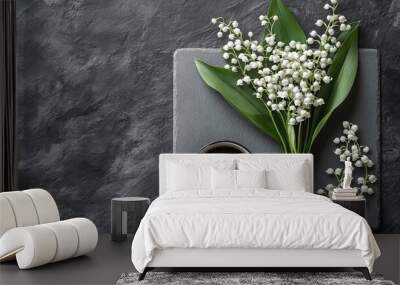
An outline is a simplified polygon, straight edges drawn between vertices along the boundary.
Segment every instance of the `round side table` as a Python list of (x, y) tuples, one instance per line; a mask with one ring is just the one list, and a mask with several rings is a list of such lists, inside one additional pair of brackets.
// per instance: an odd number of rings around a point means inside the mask
[(128, 230), (128, 212), (133, 212), (134, 220), (129, 222), (134, 226), (134, 231), (135, 233), (143, 216), (145, 212), (150, 204), (150, 199), (145, 197), (120, 197), (118, 198), (112, 198), (111, 203), (111, 236), (113, 241), (123, 241), (127, 238)]

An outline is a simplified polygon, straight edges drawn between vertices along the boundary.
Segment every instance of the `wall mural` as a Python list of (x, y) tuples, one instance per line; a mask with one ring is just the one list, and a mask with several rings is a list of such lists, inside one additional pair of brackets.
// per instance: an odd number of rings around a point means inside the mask
[[(157, 194), (157, 154), (172, 151), (173, 81), (173, 54), (176, 49), (184, 47), (217, 47), (213, 26), (209, 24), (210, 18), (222, 15), (235, 18), (246, 29), (256, 27), (259, 20), (253, 15), (268, 8), (267, 2), (258, 0), (185, 1), (181, 0), (163, 1), (156, 0), (140, 1), (95, 0), (83, 1), (39, 1), (17, 0), (17, 58), (18, 150), (19, 188), (40, 187), (48, 189), (56, 198), (62, 217), (85, 216), (94, 220), (100, 231), (109, 231), (110, 197), (125, 195), (142, 195), (154, 198)], [(400, 147), (400, 100), (396, 93), (400, 88), (400, 60), (398, 56), (400, 31), (400, 0), (382, 1), (378, 0), (352, 1), (342, 0), (340, 9), (350, 21), (361, 20), (359, 47), (379, 49), (381, 55), (382, 165), (381, 187), (382, 207), (381, 232), (400, 232), (399, 195)], [(304, 30), (312, 30), (315, 20), (325, 16), (325, 10), (315, 9), (326, 1), (297, 1), (287, 1), (288, 7), (299, 21)], [(262, 29), (256, 28), (252, 32), (258, 36)]]
[[(306, 153), (313, 152), (313, 146), (334, 112), (346, 101), (356, 79), (358, 67), (358, 46), (359, 22), (348, 23), (347, 18), (341, 14), (338, 0), (332, 0), (323, 6), (327, 16), (315, 21), (316, 30), (310, 31), (308, 37), (282, 0), (271, 0), (266, 15), (262, 14), (258, 17), (263, 31), (259, 37), (255, 37), (252, 31), (242, 31), (237, 20), (226, 20), (220, 17), (211, 19), (211, 23), (218, 27), (217, 38), (226, 38), (220, 51), (225, 63), (224, 67), (210, 65), (200, 59), (195, 60), (196, 67), (205, 84), (216, 91), (247, 120), (281, 146), (282, 152), (289, 153)], [(337, 177), (338, 185), (329, 184), (323, 188), (319, 188), (316, 192), (322, 195), (367, 198), (374, 194), (374, 189), (367, 184), (376, 182), (376, 176), (368, 176), (367, 169), (374, 167), (374, 163), (367, 156), (367, 152), (359, 152), (357, 131), (359, 127), (355, 124), (351, 125), (346, 121), (342, 137), (334, 139), (339, 146), (341, 138), (345, 145), (335, 149), (335, 153), (346, 166), (346, 172), (339, 166), (332, 172), (330, 167), (328, 172)], [(365, 168), (365, 176), (352, 181), (352, 168)], [(379, 75), (376, 66), (371, 65), (371, 74), (359, 80), (372, 80)], [(354, 92), (354, 96), (366, 97), (366, 93)], [(370, 95), (376, 97), (375, 102), (379, 101), (379, 92)], [(378, 79), (374, 79), (377, 83), (374, 89), (378, 91)], [(319, 152), (314, 159), (320, 160)], [(320, 175), (320, 170), (316, 169), (316, 175)], [(378, 203), (374, 203), (372, 208), (376, 208)], [(373, 226), (378, 229), (378, 221)], [(349, 150), (349, 144), (355, 147)], [(175, 78), (183, 75), (177, 73)], [(369, 108), (377, 109), (377, 105)], [(191, 131), (189, 126), (185, 131)]]
[[(204, 145), (217, 141), (225, 140), (237, 142), (253, 153), (269, 153), (282, 152), (282, 147), (276, 140), (262, 132), (247, 120), (231, 105), (226, 102), (225, 98), (205, 84), (198, 72), (196, 64), (199, 57), (214, 66), (223, 63), (220, 50), (216, 49), (191, 49), (179, 49), (175, 54), (174, 73), (174, 151), (183, 153), (196, 152)], [(312, 150), (314, 157), (314, 190), (324, 195), (333, 194), (334, 187), (331, 177), (326, 175), (326, 170), (332, 167), (339, 170), (344, 167), (344, 160), (356, 158), (355, 151), (349, 152), (349, 136), (354, 144), (361, 142), (370, 146), (367, 154), (357, 154), (357, 159), (351, 162), (356, 167), (361, 163), (362, 168), (370, 166), (374, 172), (380, 174), (380, 152), (379, 83), (378, 60), (376, 50), (366, 49), (360, 49), (358, 75), (351, 93), (338, 111), (334, 113), (324, 129)], [(371, 176), (372, 185), (366, 181), (358, 185), (356, 180), (352, 180), (352, 186), (357, 188), (357, 192), (365, 197), (367, 201), (367, 219), (373, 229), (378, 231), (380, 224), (380, 184), (375, 177)], [(338, 156), (334, 153), (339, 151), (330, 147), (335, 140), (339, 133), (345, 135), (345, 142)], [(358, 123), (357, 127), (351, 124), (345, 120)], [(345, 130), (343, 134), (343, 121), (347, 122)], [(354, 170), (355, 178), (360, 173)], [(362, 130), (356, 133), (356, 128)], [(341, 181), (337, 186), (342, 187)], [(370, 186), (365, 189), (366, 183)], [(324, 187), (325, 191), (318, 190)], [(353, 128), (350, 133), (349, 127)]]

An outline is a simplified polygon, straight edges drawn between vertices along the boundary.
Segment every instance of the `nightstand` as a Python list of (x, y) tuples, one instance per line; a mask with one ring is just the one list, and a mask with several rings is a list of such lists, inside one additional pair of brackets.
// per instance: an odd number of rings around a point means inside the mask
[(150, 199), (145, 197), (121, 197), (119, 198), (113, 198), (111, 201), (111, 236), (113, 241), (124, 241), (127, 237), (128, 231), (128, 212), (132, 212), (133, 218), (129, 223), (134, 229), (132, 233), (135, 233), (147, 209), (150, 204)]
[(366, 216), (366, 200), (363, 198), (359, 199), (357, 199), (351, 200), (331, 199), (333, 202), (338, 204), (347, 209), (352, 211), (365, 218)]

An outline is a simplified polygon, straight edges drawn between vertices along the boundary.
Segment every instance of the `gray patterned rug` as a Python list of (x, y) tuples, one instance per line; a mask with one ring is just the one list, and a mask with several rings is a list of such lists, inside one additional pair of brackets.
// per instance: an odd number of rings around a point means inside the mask
[(373, 275), (373, 281), (366, 280), (361, 273), (355, 272), (322, 272), (318, 273), (306, 272), (280, 272), (276, 273), (272, 272), (186, 272), (148, 272), (144, 280), (138, 282), (138, 273), (133, 273), (123, 274), (115, 285), (142, 285), (153, 284), (162, 285), (167, 284), (174, 285), (197, 284), (228, 285), (264, 284), (271, 285), (293, 285), (304, 284), (351, 285), (365, 284), (372, 285), (395, 285), (395, 283), (383, 279), (381, 276)]

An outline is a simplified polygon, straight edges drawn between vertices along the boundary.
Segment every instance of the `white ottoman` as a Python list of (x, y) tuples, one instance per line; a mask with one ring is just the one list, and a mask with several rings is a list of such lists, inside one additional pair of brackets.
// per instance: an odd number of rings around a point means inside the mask
[(61, 221), (59, 221), (59, 215), (57, 207), (52, 197), (47, 191), (40, 189), (31, 189), (31, 190), (0, 193), (0, 212), (1, 216), (0, 227), (0, 261), (10, 260), (16, 258), (18, 265), (20, 269), (27, 269), (45, 264), (83, 255), (93, 251), (96, 247), (98, 239), (98, 233), (95, 224), (86, 218), (77, 218)]

